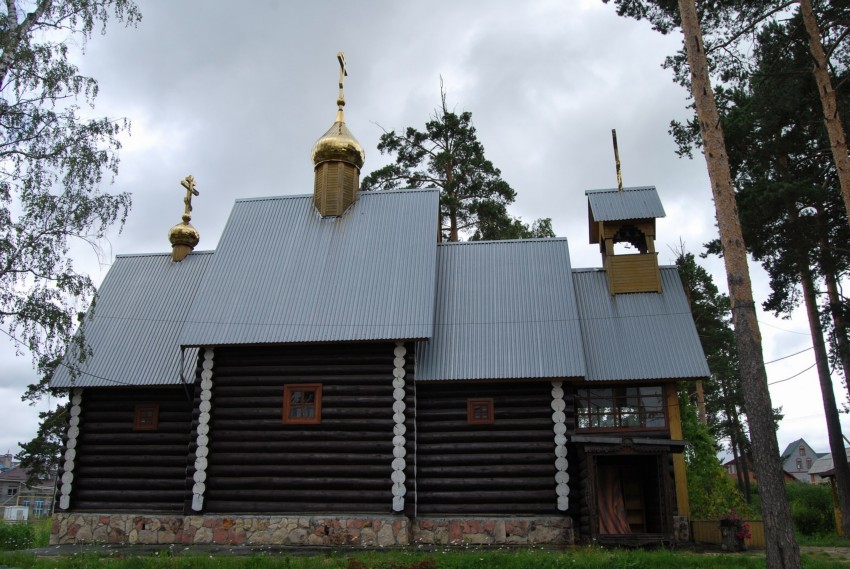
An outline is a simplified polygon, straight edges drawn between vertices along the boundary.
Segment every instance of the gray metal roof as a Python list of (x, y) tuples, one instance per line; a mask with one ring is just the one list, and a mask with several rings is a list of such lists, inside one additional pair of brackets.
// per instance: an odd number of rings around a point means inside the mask
[[(822, 477), (830, 477), (835, 475), (835, 467), (833, 457), (830, 452), (814, 461), (811, 467), (808, 469), (807, 474), (812, 475), (818, 475)], [(850, 448), (845, 448), (845, 453), (848, 458), (848, 463), (850, 463)]]
[(585, 193), (588, 198), (588, 204), (594, 221), (611, 221), (665, 217), (666, 215), (655, 187), (650, 185), (642, 187), (627, 187), (620, 191), (616, 188), (610, 189), (587, 190)]
[(433, 339), (417, 343), (416, 381), (571, 377), (585, 375), (580, 332), (571, 276), (568, 244), (566, 239), (541, 239), (536, 240), (454, 243), (440, 244), (437, 248), (437, 298)]
[[(86, 326), (86, 340), (93, 353), (80, 368), (76, 378), (72, 377), (67, 361), (58, 367), (51, 381), (52, 388), (135, 385), (167, 385), (180, 383), (181, 354), (177, 337), (193, 297), (214, 257), (213, 252), (194, 252), (181, 262), (172, 262), (170, 254), (122, 255), (117, 257), (99, 289), (94, 310), (89, 315)], [(197, 349), (186, 350), (183, 358), (184, 376), (191, 382), (196, 361)]]
[(586, 379), (590, 381), (638, 380), (708, 377), (709, 371), (676, 267), (661, 267), (662, 293), (609, 294), (606, 273), (601, 269), (578, 269), (573, 271), (577, 305), (580, 317), (587, 371)]
[(312, 195), (237, 200), (216, 250), (216, 261), (199, 290), (178, 341), (185, 346), (260, 343), (417, 339), (431, 336), (433, 326), (437, 225), (439, 202), (438, 189), (361, 192), (353, 205), (341, 217), (321, 218), (314, 207)]

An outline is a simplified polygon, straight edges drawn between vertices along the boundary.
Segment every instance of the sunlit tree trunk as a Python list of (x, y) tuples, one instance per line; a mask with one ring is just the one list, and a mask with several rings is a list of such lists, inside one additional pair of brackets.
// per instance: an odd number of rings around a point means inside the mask
[(830, 141), (830, 145), (839, 180), (842, 197), (850, 220), (850, 157), (841, 118), (838, 112), (835, 92), (832, 85), (828, 70), (828, 61), (823, 46), (817, 21), (812, 6), (811, 0), (799, 0), (802, 19), (809, 39), (809, 46), (813, 61), (813, 72), (823, 109), (824, 120)]
[(744, 241), (738, 216), (728, 158), (719, 117), (710, 82), (707, 58), (705, 53), (694, 0), (678, 0), (687, 57), (690, 69), (691, 87), (699, 122), (704, 151), (716, 209), (716, 215), (725, 264), (740, 366), (742, 387), (750, 430), (754, 465), (759, 483), (763, 518), (765, 524), (767, 564), (771, 569), (797, 569), (801, 567), (799, 549), (794, 536), (781, 468), (764, 363)]

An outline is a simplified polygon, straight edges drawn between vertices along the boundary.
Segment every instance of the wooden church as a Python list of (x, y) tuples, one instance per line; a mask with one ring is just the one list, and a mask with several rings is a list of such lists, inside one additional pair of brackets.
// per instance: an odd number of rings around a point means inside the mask
[[(216, 251), (194, 251), (199, 235), (189, 222), (194, 181), (187, 177), (184, 221), (170, 230), (172, 253), (118, 256), (105, 278), (85, 330), (92, 354), (81, 366), (60, 366), (50, 385), (71, 390), (71, 404), (52, 543), (108, 543), (404, 546), (419, 544), (460, 545), (670, 542), (687, 531), (688, 505), (676, 384), (707, 377), (709, 373), (676, 268), (659, 266), (654, 248), (655, 220), (665, 214), (654, 187), (587, 191), (590, 242), (600, 247), (604, 268), (573, 269), (567, 241), (561, 238), (490, 242), (440, 242), (437, 189), (357, 192), (365, 153), (344, 123), (341, 81), (337, 119), (313, 147), (314, 193), (236, 200)], [(613, 247), (619, 241), (633, 244), (639, 253), (618, 256)]]

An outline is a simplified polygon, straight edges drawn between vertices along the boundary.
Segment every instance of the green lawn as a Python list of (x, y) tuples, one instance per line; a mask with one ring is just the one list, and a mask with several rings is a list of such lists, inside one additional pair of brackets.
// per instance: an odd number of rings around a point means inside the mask
[[(382, 551), (360, 552), (346, 551), (312, 556), (279, 554), (275, 555), (229, 556), (175, 554), (171, 551), (188, 553), (182, 546), (169, 549), (166, 545), (159, 550), (142, 555), (125, 557), (104, 548), (98, 553), (76, 554), (63, 557), (38, 557), (13, 550), (47, 546), (51, 521), (43, 520), (33, 524), (0, 524), (0, 566), (28, 569), (190, 569), (195, 568), (218, 569), (304, 569), (308, 568), (339, 569), (468, 569), (496, 568), (515, 569), (525, 568), (542, 569), (569, 568), (614, 569), (761, 568), (765, 566), (764, 553), (757, 551), (740, 554), (696, 553), (679, 550), (626, 550), (579, 547), (558, 551), (526, 549), (514, 550), (441, 550), (424, 553), (409, 551)], [(850, 568), (850, 562), (834, 550), (824, 549), (804, 552), (803, 567), (807, 569)], [(797, 536), (802, 545), (844, 549), (850, 551), (850, 541), (831, 535), (817, 538)]]
[[(351, 553), (345, 552), (318, 556), (256, 555), (245, 557), (172, 555), (167, 549), (142, 557), (115, 558), (104, 555), (87, 554), (64, 557), (37, 558), (33, 555), (16, 552), (0, 552), (0, 565), (25, 569), (81, 569), (85, 568), (110, 569), (271, 569), (283, 568), (290, 569), (315, 568), (338, 569), (448, 569), (496, 568), (515, 569), (584, 568), (613, 569), (762, 568), (765, 563), (763, 553), (729, 554), (701, 554), (683, 551), (663, 550), (648, 551), (636, 550), (616, 550), (596, 548), (577, 548), (562, 551), (525, 550), (513, 551), (495, 551), (455, 550), (424, 553), (401, 551)], [(818, 552), (813, 554), (805, 553), (803, 566), (808, 569), (850, 568), (850, 562), (825, 552)]]

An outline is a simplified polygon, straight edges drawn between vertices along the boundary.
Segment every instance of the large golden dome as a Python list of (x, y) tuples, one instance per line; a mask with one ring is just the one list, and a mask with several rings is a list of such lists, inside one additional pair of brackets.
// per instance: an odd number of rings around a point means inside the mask
[(365, 151), (347, 127), (341, 108), (337, 114), (337, 119), (331, 127), (322, 137), (317, 140), (312, 149), (311, 155), (314, 166), (327, 161), (340, 161), (355, 165), (359, 170), (365, 162)]

